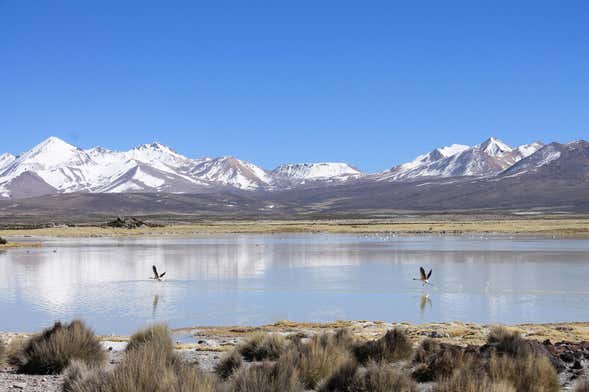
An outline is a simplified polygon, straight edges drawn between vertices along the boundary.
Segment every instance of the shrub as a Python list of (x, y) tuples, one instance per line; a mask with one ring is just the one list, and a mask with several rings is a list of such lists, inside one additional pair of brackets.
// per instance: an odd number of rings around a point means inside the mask
[(576, 384), (574, 388), (574, 392), (589, 392), (589, 379), (585, 379), (578, 382)]
[(215, 372), (221, 379), (225, 379), (229, 377), (238, 369), (242, 366), (242, 360), (241, 356), (238, 351), (234, 350), (224, 356), (221, 360), (215, 367)]
[(126, 351), (131, 351), (148, 344), (152, 346), (156, 346), (161, 347), (164, 352), (172, 353), (174, 348), (174, 343), (170, 337), (168, 328), (163, 324), (155, 324), (139, 331), (132, 335), (127, 346)]
[(529, 356), (513, 358), (506, 356), (493, 355), (489, 360), (488, 371), (490, 378), (494, 381), (507, 381), (513, 384), (518, 392), (556, 392), (560, 390), (559, 381), (555, 370), (549, 360), (543, 356)]
[(352, 359), (350, 352), (343, 347), (336, 344), (336, 340), (331, 336), (326, 336), (326, 334), (320, 334), (312, 337), (307, 343), (291, 345), (287, 351), (279, 358), (278, 363), (283, 367), (294, 367), (298, 373), (299, 378), (306, 388), (314, 389), (321, 381), (329, 377), (341, 366)]
[(98, 365), (104, 362), (106, 356), (101, 344), (92, 331), (81, 321), (75, 320), (69, 324), (55, 323), (53, 327), (46, 329), (42, 333), (31, 338), (25, 343), (17, 358), (18, 370), (23, 373), (32, 374), (59, 374), (74, 360), (79, 360), (91, 366)]
[(7, 240), (1, 237), (0, 238), (0, 245), (5, 245), (7, 244)]
[(414, 363), (426, 363), (429, 358), (435, 353), (439, 352), (441, 349), (441, 344), (431, 338), (427, 338), (423, 340), (415, 351), (413, 359)]
[(384, 361), (391, 362), (406, 359), (410, 357), (412, 353), (412, 344), (409, 338), (405, 332), (399, 328), (394, 329), (389, 331), (380, 339), (372, 341), (368, 341), (355, 347), (354, 352), (357, 359), (362, 363), (366, 363), (371, 360), (377, 362)]
[(92, 370), (74, 364), (67, 370), (64, 385), (64, 392), (135, 392), (139, 391), (160, 392), (213, 392), (217, 389), (215, 381), (197, 368), (182, 363), (176, 355), (170, 352), (156, 341), (149, 341), (126, 352), (125, 356), (119, 365), (110, 372), (96, 369)]
[(513, 357), (533, 355), (533, 348), (530, 342), (521, 337), (520, 333), (516, 331), (511, 331), (506, 328), (501, 326), (497, 326), (492, 329), (489, 334), (486, 342), (495, 349), (499, 353), (507, 354)]
[(321, 389), (321, 392), (388, 392), (392, 391), (399, 392), (417, 392), (417, 385), (406, 375), (399, 370), (392, 367), (391, 365), (383, 363), (370, 362), (366, 368), (359, 367), (356, 363), (352, 361), (341, 366), (330, 378)]
[(463, 348), (447, 344), (442, 344), (426, 358), (425, 362), (416, 368), (413, 374), (413, 377), (420, 382), (427, 382), (435, 380), (439, 380), (445, 378), (450, 378), (455, 370), (464, 367), (469, 361), (473, 360), (472, 356), (468, 355)]
[(0, 341), (0, 365), (4, 363), (4, 361), (6, 353), (6, 347), (3, 341), (1, 339)]
[(283, 353), (287, 343), (286, 339), (281, 335), (274, 334), (256, 333), (250, 337), (247, 341), (239, 346), (238, 350), (245, 360), (250, 361), (277, 360), (282, 353)]
[(467, 367), (456, 372), (453, 376), (438, 383), (434, 389), (434, 392), (516, 392), (515, 388), (511, 383), (504, 381), (493, 382), (486, 374), (480, 375), (472, 372), (473, 369)]
[(295, 368), (291, 366), (285, 366), (278, 363), (272, 364), (268, 362), (264, 363), (240, 368), (230, 379), (229, 391), (234, 392), (300, 392), (304, 390), (298, 381), (297, 372)]

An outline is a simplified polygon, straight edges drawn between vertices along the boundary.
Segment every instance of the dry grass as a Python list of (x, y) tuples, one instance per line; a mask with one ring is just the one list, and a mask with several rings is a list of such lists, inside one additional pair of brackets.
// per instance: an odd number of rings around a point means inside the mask
[(233, 392), (300, 392), (304, 390), (303, 386), (299, 383), (297, 371), (293, 366), (283, 366), (279, 363), (273, 364), (265, 361), (264, 363), (240, 368), (231, 378), (226, 390)]
[(467, 365), (473, 358), (461, 347), (445, 344), (438, 346), (433, 345), (430, 347), (434, 348), (429, 355), (422, 355), (423, 362), (418, 366), (413, 373), (413, 377), (420, 382), (426, 382), (450, 378), (453, 374), (455, 370), (459, 369)]
[(135, 346), (132, 350), (128, 350), (120, 364), (110, 372), (99, 369), (90, 369), (86, 366), (75, 363), (67, 370), (63, 388), (64, 392), (135, 392), (139, 391), (160, 392), (214, 392), (217, 388), (216, 381), (196, 367), (189, 366), (181, 362), (178, 357), (157, 341), (148, 339), (142, 344)]
[(231, 376), (234, 372), (242, 366), (242, 358), (240, 354), (237, 350), (233, 350), (225, 355), (219, 362), (215, 367), (214, 371), (220, 378), (224, 380)]
[(45, 330), (40, 334), (29, 339), (18, 353), (16, 360), (19, 372), (30, 374), (59, 374), (74, 360), (78, 360), (90, 365), (98, 365), (103, 363), (106, 357), (99, 341), (92, 331), (83, 322), (76, 320), (68, 324), (57, 323), (52, 327)]
[(6, 355), (6, 347), (5, 343), (1, 340), (0, 341), (0, 365), (2, 365), (4, 363)]
[(560, 386), (556, 371), (548, 359), (542, 356), (536, 356), (514, 357), (493, 355), (490, 359), (488, 365), (488, 372), (491, 379), (496, 382), (500, 381), (509, 382), (515, 386), (517, 392), (559, 392)]
[(62, 227), (35, 229), (20, 229), (0, 230), (0, 236), (19, 236), (24, 235), (70, 237), (107, 237), (149, 236), (162, 235), (171, 236), (175, 235), (182, 236), (215, 233), (279, 233), (302, 232), (351, 233), (381, 233), (385, 232), (402, 233), (481, 233), (534, 234), (585, 237), (589, 237), (588, 220), (584, 218), (556, 219), (548, 218), (495, 219), (487, 218), (479, 219), (467, 216), (455, 216), (456, 219), (425, 218), (412, 220), (389, 220), (367, 219), (300, 221), (213, 221), (195, 224), (158, 227), (145, 227), (133, 229), (102, 227)]
[(438, 383), (434, 389), (434, 392), (517, 392), (515, 388), (510, 382), (504, 381), (492, 381), (485, 373), (481, 374), (474, 369), (467, 367), (456, 372), (453, 376)]
[(366, 363), (370, 361), (374, 361), (378, 362), (383, 361), (391, 362), (410, 358), (413, 352), (412, 343), (405, 331), (399, 328), (394, 328), (393, 330), (389, 330), (383, 337), (377, 340), (368, 341), (355, 347), (354, 353), (359, 362)]
[(523, 338), (521, 336), (519, 332), (514, 330), (510, 330), (502, 326), (496, 326), (491, 329), (486, 342), (499, 353), (509, 355), (513, 357), (523, 357), (533, 355), (534, 350), (530, 342)]
[(283, 352), (288, 342), (282, 335), (274, 334), (266, 334), (260, 332), (253, 335), (245, 342), (238, 347), (239, 353), (243, 356), (245, 360), (250, 361), (277, 360)]
[(161, 347), (164, 352), (172, 353), (174, 348), (173, 342), (169, 335), (169, 331), (166, 325), (162, 324), (155, 324), (138, 331), (130, 337), (126, 350), (131, 351), (140, 348), (147, 344), (155, 346)]
[(322, 381), (330, 377), (338, 368), (352, 359), (351, 353), (341, 340), (335, 334), (320, 334), (312, 337), (308, 342), (304, 343), (292, 344), (284, 354), (279, 358), (278, 363), (281, 368), (295, 368), (301, 382), (306, 388), (313, 389)]
[(418, 390), (416, 384), (405, 374), (401, 370), (393, 368), (390, 364), (371, 362), (365, 368), (359, 366), (355, 361), (344, 363), (321, 388), (320, 392), (388, 392), (392, 391), (399, 392), (415, 392)]

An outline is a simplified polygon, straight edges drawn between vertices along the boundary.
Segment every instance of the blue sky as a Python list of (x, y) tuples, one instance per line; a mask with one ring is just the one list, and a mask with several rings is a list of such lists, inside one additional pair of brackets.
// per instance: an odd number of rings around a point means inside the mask
[(442, 2), (348, 1), (158, 1), (0, 0), (0, 152), (22, 152), (52, 134), (84, 148), (98, 145), (121, 150), (156, 139), (191, 157), (233, 155), (271, 169), (283, 162), (345, 161), (370, 172), (385, 169), (441, 145), (453, 143), (476, 144), (492, 134), (514, 145), (538, 140), (564, 142), (589, 136), (589, 2), (585, 1), (446, 1)]

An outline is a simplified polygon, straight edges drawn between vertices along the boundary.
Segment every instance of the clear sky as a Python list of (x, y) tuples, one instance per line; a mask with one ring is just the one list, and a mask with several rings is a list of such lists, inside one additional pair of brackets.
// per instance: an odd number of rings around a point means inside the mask
[(346, 161), (366, 171), (383, 170), (433, 148), (452, 143), (476, 144), (492, 134), (514, 145), (536, 140), (564, 142), (589, 137), (589, 1), (349, 1), (160, 1), (0, 0), (0, 152), (21, 153), (52, 134), (84, 148), (98, 145), (121, 150), (156, 139), (191, 157), (233, 155), (270, 169), (280, 163), (314, 161)]

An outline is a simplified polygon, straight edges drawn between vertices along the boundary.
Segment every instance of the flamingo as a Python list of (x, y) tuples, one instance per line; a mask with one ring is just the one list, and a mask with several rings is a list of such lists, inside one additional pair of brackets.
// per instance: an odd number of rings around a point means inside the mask
[(413, 278), (413, 280), (417, 280), (422, 281), (422, 282), (424, 286), (427, 284), (431, 285), (429, 282), (429, 277), (430, 279), (432, 272), (432, 268), (426, 275), (426, 273), (423, 267), (420, 267), (420, 278)]
[(166, 273), (167, 272), (164, 272), (161, 274), (158, 273), (157, 268), (154, 264), (152, 267), (154, 275), (154, 276), (149, 279), (151, 279), (158, 280), (156, 281), (161, 281), (161, 277), (162, 279)]

